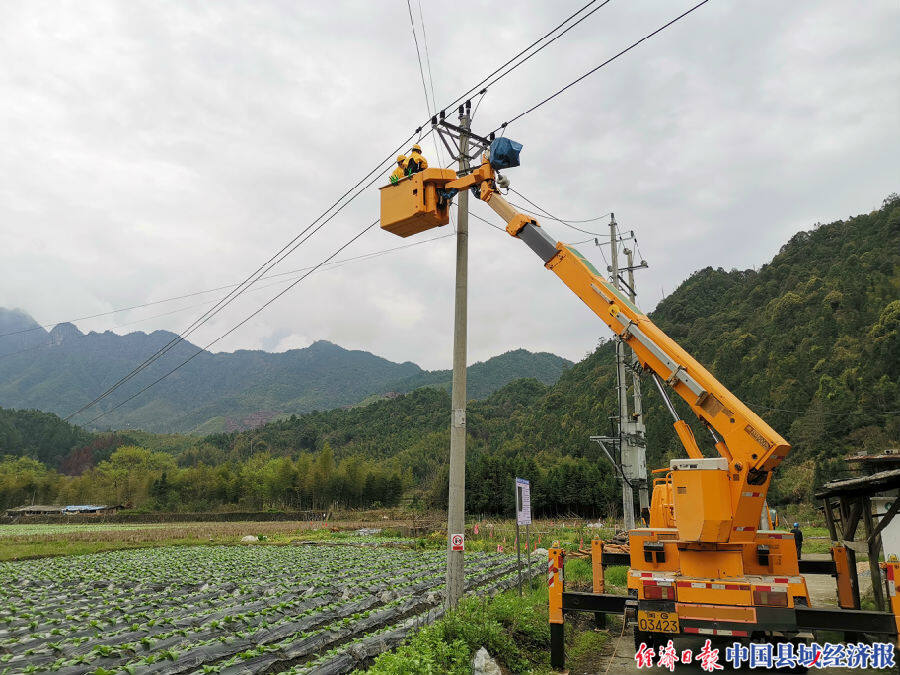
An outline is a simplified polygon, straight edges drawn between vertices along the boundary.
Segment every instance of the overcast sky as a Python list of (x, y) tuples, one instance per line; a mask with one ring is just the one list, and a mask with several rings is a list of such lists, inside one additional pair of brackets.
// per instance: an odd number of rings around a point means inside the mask
[[(0, 306), (22, 308), (44, 324), (236, 283), (264, 262), (412, 132), (428, 115), (406, 2), (127, 2), (76, 0), (0, 3)], [(507, 129), (507, 135), (523, 143), (522, 166), (507, 172), (515, 188), (559, 218), (584, 220), (614, 211), (621, 228), (634, 231), (650, 269), (638, 273), (639, 304), (648, 311), (690, 273), (705, 266), (758, 268), (797, 230), (871, 210), (900, 183), (900, 2), (713, 1)], [(320, 339), (433, 368), (449, 367), (451, 353), (454, 238), (443, 238), (313, 275), (213, 349), (291, 349)], [(608, 330), (520, 243), (474, 219), (470, 222), (470, 362), (521, 347), (581, 359)], [(506, 3), (421, 1), (437, 105), (443, 106), (584, 3), (571, 1)], [(478, 108), (473, 127), (485, 133), (690, 7), (693, 2), (614, 0), (491, 89)], [(274, 271), (314, 265), (378, 216), (379, 195), (373, 186)], [(181, 330), (224, 291), (77, 323), (84, 330)], [(202, 345), (219, 336), (283, 286), (249, 292), (189, 339)], [(343, 259), (445, 235), (449, 227), (402, 240), (375, 227), (339, 256)], [(590, 237), (548, 220), (542, 223), (558, 239), (574, 243)], [(603, 269), (601, 249), (585, 243), (580, 249)], [(498, 223), (486, 204), (472, 203), (472, 212)], [(607, 234), (606, 219), (579, 227)], [(430, 138), (425, 153), (436, 164)]]

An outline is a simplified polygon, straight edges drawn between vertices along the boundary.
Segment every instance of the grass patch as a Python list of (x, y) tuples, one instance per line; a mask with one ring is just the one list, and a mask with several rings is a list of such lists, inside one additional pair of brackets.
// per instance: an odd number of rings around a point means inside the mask
[(627, 584), (626, 580), (627, 576), (628, 567), (624, 566), (610, 566), (605, 569), (604, 579), (607, 585), (620, 587), (624, 588)]
[(520, 599), (516, 590), (506, 592), (493, 599), (466, 598), (461, 601), (457, 610), (448, 614), (441, 620), (420, 630), (407, 644), (377, 657), (366, 672), (370, 675), (430, 675), (434, 673), (462, 674), (471, 672), (471, 665), (475, 652), (482, 646), (500, 663), (512, 672), (549, 672), (549, 624), (547, 618), (547, 590), (542, 587), (538, 589), (528, 589)]
[(573, 632), (566, 653), (567, 662), (573, 672), (588, 673), (601, 673), (602, 656), (607, 650), (612, 639), (609, 632), (604, 630), (588, 629)]
[[(472, 672), (472, 661), (477, 650), (483, 646), (506, 672), (548, 675), (554, 672), (549, 665), (550, 634), (548, 618), (548, 593), (545, 583), (537, 583), (532, 588), (525, 588), (522, 598), (514, 588), (491, 598), (465, 598), (456, 610), (437, 622), (422, 629), (405, 644), (376, 658), (366, 671), (356, 671), (353, 675), (433, 675), (439, 673), (459, 674)], [(565, 633), (567, 661), (573, 672), (596, 672), (613, 639), (618, 636), (621, 625), (615, 617), (610, 618), (611, 631), (594, 629), (593, 619), (567, 620)], [(576, 565), (573, 572), (584, 576), (584, 567)], [(572, 559), (566, 565), (566, 574), (572, 562), (587, 562)], [(588, 561), (586, 579), (590, 582), (590, 565)]]
[(566, 561), (564, 567), (564, 577), (566, 582), (581, 585), (586, 583), (592, 585), (593, 577), (593, 569), (590, 559), (578, 558), (573, 558)]

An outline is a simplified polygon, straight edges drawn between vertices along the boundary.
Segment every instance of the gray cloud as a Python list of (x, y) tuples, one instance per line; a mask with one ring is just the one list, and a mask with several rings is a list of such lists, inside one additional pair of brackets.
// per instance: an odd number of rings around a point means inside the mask
[[(239, 281), (283, 245), (426, 118), (406, 3), (8, 2), (0, 8), (0, 173), (0, 305), (23, 308), (44, 323)], [(624, 229), (634, 229), (651, 269), (638, 274), (640, 299), (647, 310), (695, 269), (709, 265), (740, 268), (761, 265), (796, 230), (872, 208), (900, 185), (900, 66), (895, 38), (900, 12), (895, 2), (711, 3), (510, 128), (508, 134), (524, 143), (523, 166), (508, 173), (517, 189), (562, 218), (588, 218), (613, 210)], [(314, 275), (215, 348), (290, 349), (321, 338), (434, 368), (450, 363), (454, 239), (446, 238)], [(523, 246), (476, 220), (471, 221), (470, 356), (475, 361), (520, 345), (580, 359), (607, 331)], [(688, 3), (614, 1), (491, 90), (478, 110), (475, 128), (489, 130), (688, 7)], [(577, 7), (579, 3), (521, 3), (515, 12), (500, 12), (495, 3), (471, 2), (449, 15), (439, 3), (423, 2), (437, 99), (447, 102)], [(314, 264), (378, 215), (378, 193), (372, 187), (278, 269)], [(249, 293), (191, 338), (202, 345), (225, 331), (277, 289)], [(83, 330), (109, 328), (198, 302), (194, 299), (79, 324)], [(345, 252), (346, 257), (408, 243), (375, 229)], [(200, 310), (194, 309), (117, 329), (184, 328)], [(587, 238), (547, 220), (547, 229), (566, 242)], [(600, 250), (585, 244), (582, 250), (602, 267)], [(493, 219), (485, 204), (473, 204), (474, 213)]]

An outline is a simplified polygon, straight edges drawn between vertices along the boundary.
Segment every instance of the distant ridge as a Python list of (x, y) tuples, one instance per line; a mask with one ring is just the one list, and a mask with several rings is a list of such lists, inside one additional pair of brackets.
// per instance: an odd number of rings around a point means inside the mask
[[(281, 416), (354, 405), (371, 396), (377, 398), (390, 392), (404, 393), (423, 386), (449, 387), (450, 371), (427, 371), (412, 362), (396, 363), (362, 350), (349, 350), (323, 339), (305, 348), (278, 353), (243, 349), (232, 353), (202, 353), (183, 368), (126, 405), (101, 418), (93, 427), (87, 421), (149, 384), (199, 349), (184, 340), (96, 408), (72, 421), (90, 428), (138, 428), (156, 432), (190, 432), (205, 433), (250, 428)], [(135, 332), (123, 336), (110, 331), (83, 333), (72, 323), (61, 323), (48, 332), (22, 309), (0, 309), (0, 407), (36, 409), (65, 416), (99, 394), (151, 354), (177, 336), (169, 331)], [(516, 378), (531, 377), (551, 385), (571, 363), (557, 355), (516, 350), (470, 366), (469, 398), (483, 398)]]

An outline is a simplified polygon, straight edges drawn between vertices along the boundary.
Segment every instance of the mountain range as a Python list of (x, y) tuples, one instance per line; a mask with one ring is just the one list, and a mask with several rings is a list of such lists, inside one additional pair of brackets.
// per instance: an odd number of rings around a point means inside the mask
[[(88, 429), (137, 428), (160, 433), (183, 432), (207, 433), (251, 427), (280, 416), (353, 405), (382, 396), (408, 392), (423, 386), (450, 388), (450, 370), (427, 371), (412, 362), (396, 363), (365, 351), (349, 350), (322, 339), (305, 348), (276, 353), (254, 350), (213, 354), (183, 340), (101, 403), (72, 419)], [(48, 332), (23, 310), (0, 309), (0, 407), (34, 409), (66, 416), (95, 398), (142, 361), (178, 336), (168, 331), (138, 332), (121, 335), (110, 331), (83, 333), (72, 323), (60, 323)], [(571, 362), (556, 355), (518, 349), (472, 365), (468, 369), (469, 398), (483, 398), (513, 380), (527, 376), (549, 384), (555, 382)], [(189, 363), (130, 402), (111, 409), (199, 351)], [(110, 412), (92, 423), (92, 419), (104, 411)]]
[[(793, 449), (777, 472), (769, 496), (773, 504), (810, 503), (816, 486), (846, 470), (845, 456), (860, 451), (875, 453), (900, 446), (900, 196), (893, 194), (877, 210), (796, 233), (766, 265), (744, 271), (709, 267), (694, 272), (650, 314), (653, 321), (707, 367), (719, 380), (788, 440)], [(414, 364), (384, 364), (386, 383), (400, 371), (409, 393), (369, 398), (366, 404), (284, 416), (251, 430), (191, 437), (136, 432), (92, 434), (44, 412), (0, 410), (0, 504), (20, 504), (26, 499), (66, 502), (72, 494), (98, 503), (130, 501), (156, 509), (307, 508), (311, 505), (392, 503), (400, 495), (438, 507), (446, 502), (450, 407), (446, 372), (416, 372)], [(621, 494), (617, 474), (590, 435), (612, 433), (616, 404), (615, 344), (609, 340), (550, 384), (519, 378), (467, 406), (466, 500), (468, 513), (510, 513), (513, 477), (531, 478), (533, 512), (543, 514), (611, 515), (621, 511)], [(663, 403), (645, 376), (644, 399), (649, 469), (667, 466), (670, 459), (684, 456)], [(514, 352), (479, 365), (486, 382), (512, 375), (517, 357), (534, 364), (533, 354)], [(14, 382), (25, 391), (42, 392), (42, 377), (66, 384), (74, 374), (50, 369)], [(78, 337), (69, 329), (55, 330), (62, 350), (68, 341), (108, 340), (109, 346), (153, 336)], [(691, 425), (701, 448), (711, 456), (716, 452), (685, 404), (675, 396), (674, 405)], [(138, 473), (144, 493), (121, 495), (121, 474)], [(344, 360), (339, 347), (321, 343), (309, 348)], [(362, 364), (378, 358), (356, 352)], [(216, 355), (204, 355), (202, 363), (218, 363)], [(432, 385), (413, 389), (415, 381)]]

